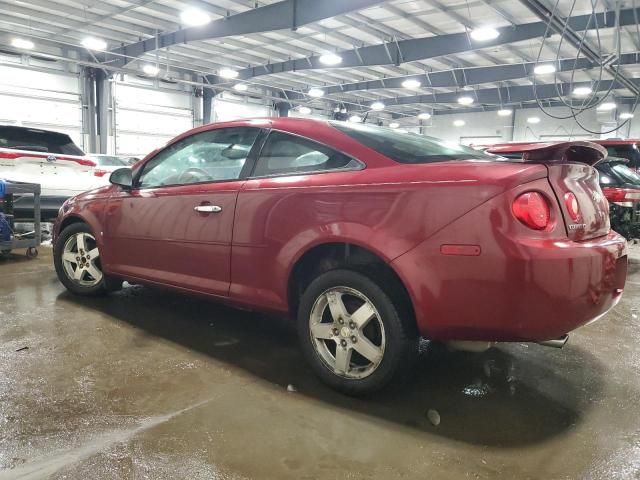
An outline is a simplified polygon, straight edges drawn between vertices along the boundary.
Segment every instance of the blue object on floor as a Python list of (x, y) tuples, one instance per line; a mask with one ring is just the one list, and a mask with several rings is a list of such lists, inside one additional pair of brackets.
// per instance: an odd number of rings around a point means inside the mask
[(0, 213), (0, 242), (5, 241), (11, 241), (11, 228), (8, 220), (6, 216), (2, 213)]
[(4, 196), (5, 188), (5, 183), (4, 181), (0, 179), (0, 197), (2, 197)]

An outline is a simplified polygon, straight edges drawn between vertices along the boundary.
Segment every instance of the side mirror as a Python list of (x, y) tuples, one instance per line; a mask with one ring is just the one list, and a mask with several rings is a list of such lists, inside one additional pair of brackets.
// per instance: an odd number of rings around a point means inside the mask
[(132, 176), (132, 170), (129, 168), (119, 168), (111, 173), (109, 180), (110, 184), (118, 185), (125, 189), (129, 189), (132, 188), (133, 179)]

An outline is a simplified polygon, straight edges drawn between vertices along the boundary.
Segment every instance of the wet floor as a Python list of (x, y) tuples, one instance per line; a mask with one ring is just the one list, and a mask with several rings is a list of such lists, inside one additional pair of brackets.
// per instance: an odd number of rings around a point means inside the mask
[[(486, 479), (639, 479), (640, 471), (640, 324), (635, 307), (640, 305), (640, 268), (632, 268), (623, 301), (605, 318), (576, 332), (563, 350), (523, 344), (505, 345), (482, 354), (454, 353), (425, 344), (413, 378), (406, 386), (365, 399), (346, 398), (321, 385), (303, 363), (293, 330), (286, 320), (226, 308), (206, 301), (135, 286), (105, 298), (83, 299), (68, 295), (56, 280), (47, 249), (34, 261), (18, 255), (0, 261), (0, 479), (353, 479)], [(426, 416), (429, 410), (437, 411), (440, 423), (435, 427)]]

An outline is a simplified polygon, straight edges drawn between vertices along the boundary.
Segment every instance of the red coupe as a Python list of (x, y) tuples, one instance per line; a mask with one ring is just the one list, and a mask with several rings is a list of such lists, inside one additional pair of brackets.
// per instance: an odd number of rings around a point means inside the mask
[(183, 134), (130, 169), (119, 169), (111, 175), (111, 185), (81, 194), (64, 203), (55, 226), (54, 263), (61, 282), (75, 294), (94, 295), (120, 288), (123, 280), (210, 296), (243, 307), (289, 314), (296, 319), (303, 351), (315, 372), (331, 386), (347, 393), (365, 393), (381, 388), (410, 365), (420, 336), (439, 341), (525, 342), (564, 341), (566, 333), (605, 314), (618, 301), (624, 287), (627, 264), (625, 239), (610, 230), (607, 201), (602, 195), (594, 168), (572, 159), (607, 154), (600, 146), (584, 143), (535, 146), (517, 161), (497, 157), (436, 139), (363, 124), (274, 117), (206, 125)]

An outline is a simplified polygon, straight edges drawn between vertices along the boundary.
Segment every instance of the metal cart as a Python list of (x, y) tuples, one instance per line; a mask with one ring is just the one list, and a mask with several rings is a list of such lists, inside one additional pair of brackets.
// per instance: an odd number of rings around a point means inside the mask
[(10, 219), (11, 228), (13, 228), (13, 221), (18, 220), (13, 218), (13, 196), (33, 195), (34, 214), (34, 219), (18, 219), (22, 221), (34, 222), (34, 232), (31, 234), (13, 235), (8, 241), (0, 239), (0, 255), (8, 253), (12, 250), (17, 249), (27, 249), (27, 257), (34, 258), (39, 254), (37, 248), (41, 243), (41, 227), (40, 198), (41, 188), (39, 184), (26, 183), (0, 179), (0, 212), (4, 213), (6, 217)]

